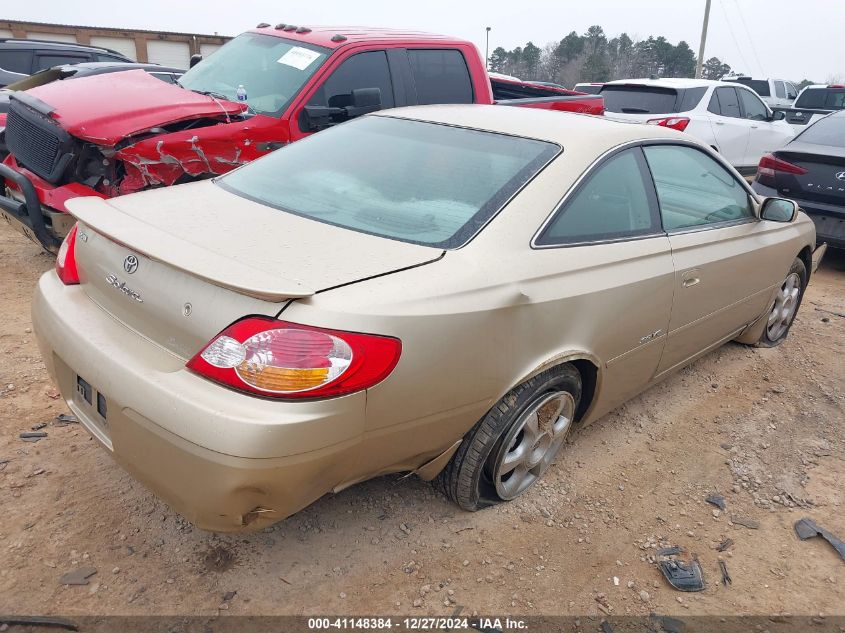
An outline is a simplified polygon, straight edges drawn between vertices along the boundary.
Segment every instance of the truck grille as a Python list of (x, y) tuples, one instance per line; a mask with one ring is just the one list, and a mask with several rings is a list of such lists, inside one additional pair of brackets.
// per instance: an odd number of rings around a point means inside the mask
[(8, 150), (15, 158), (18, 163), (53, 184), (58, 183), (72, 157), (69, 153), (73, 145), (72, 137), (51, 121), (17, 103), (13, 97), (6, 122), (5, 139)]

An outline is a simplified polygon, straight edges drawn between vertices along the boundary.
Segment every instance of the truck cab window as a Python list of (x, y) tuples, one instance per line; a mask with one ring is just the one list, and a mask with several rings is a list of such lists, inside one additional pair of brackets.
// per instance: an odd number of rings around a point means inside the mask
[(363, 88), (380, 88), (381, 102), (383, 109), (395, 107), (392, 84), (386, 53), (382, 51), (370, 51), (354, 55), (343, 62), (314, 93), (307, 104), (334, 107), (344, 107), (352, 104), (352, 90)]
[(419, 104), (462, 103), (473, 103), (472, 83), (464, 57), (460, 51), (452, 49), (434, 49), (424, 50), (410, 49), (408, 55)]

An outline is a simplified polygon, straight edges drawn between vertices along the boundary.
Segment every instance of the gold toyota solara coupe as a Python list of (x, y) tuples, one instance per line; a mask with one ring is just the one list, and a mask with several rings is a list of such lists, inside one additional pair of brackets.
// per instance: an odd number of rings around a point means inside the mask
[(771, 347), (785, 339), (824, 246), (816, 250), (814, 224), (789, 200), (759, 197), (723, 159), (691, 137), (662, 127), (609, 121), (600, 117), (496, 106), (438, 106), (392, 110), (360, 118), (297, 142), (220, 178), (106, 200), (85, 197), (68, 203), (78, 222), (59, 251), (56, 268), (39, 279), (32, 318), (44, 359), (71, 410), (117, 462), (200, 528), (219, 531), (254, 530), (283, 519), (326, 494), (379, 475), (409, 471), (431, 481), (464, 510), (475, 510), (522, 495), (552, 466), (573, 426), (586, 424), (728, 340)]

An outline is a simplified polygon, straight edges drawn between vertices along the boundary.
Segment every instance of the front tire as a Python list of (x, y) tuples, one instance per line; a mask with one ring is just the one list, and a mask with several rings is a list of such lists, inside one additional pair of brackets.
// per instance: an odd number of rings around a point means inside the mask
[(581, 378), (576, 368), (568, 363), (542, 372), (510, 391), (468, 432), (456, 453), (435, 481), (435, 485), (464, 510), (473, 511), (513, 499), (522, 494), (542, 477), (562, 447), (572, 426), (581, 395)]
[(769, 312), (765, 326), (757, 345), (761, 347), (773, 347), (783, 342), (787, 337), (801, 303), (808, 281), (808, 274), (805, 264), (800, 258), (796, 258), (776, 295), (773, 305)]

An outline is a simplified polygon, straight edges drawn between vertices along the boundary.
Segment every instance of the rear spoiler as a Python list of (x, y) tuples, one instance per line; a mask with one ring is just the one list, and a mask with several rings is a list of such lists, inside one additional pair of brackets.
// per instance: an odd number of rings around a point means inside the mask
[(67, 201), (66, 207), (75, 218), (86, 227), (133, 251), (204, 280), (214, 285), (246, 295), (271, 302), (280, 302), (286, 299), (310, 297), (316, 292), (298, 281), (280, 277), (275, 272), (256, 268), (231, 259), (225, 259), (218, 253), (164, 231), (122, 211), (107, 200), (95, 197), (82, 197)]

